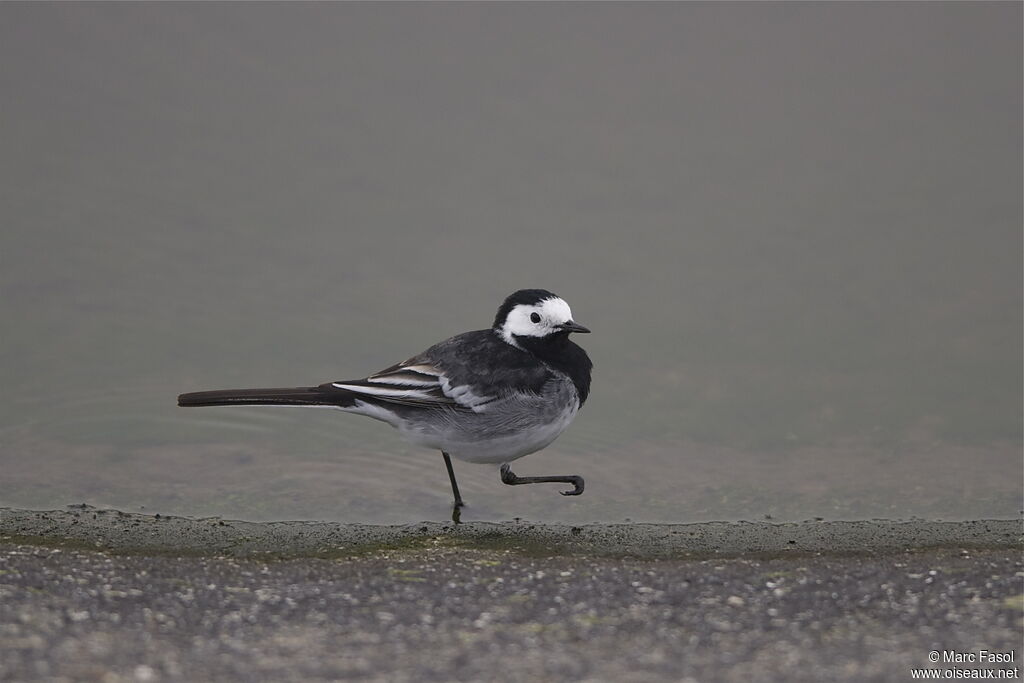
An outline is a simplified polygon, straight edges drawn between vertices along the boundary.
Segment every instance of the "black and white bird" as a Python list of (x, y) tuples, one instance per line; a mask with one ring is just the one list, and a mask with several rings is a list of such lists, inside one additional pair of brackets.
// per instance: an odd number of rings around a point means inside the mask
[(562, 495), (581, 495), (585, 481), (578, 475), (519, 477), (510, 470), (509, 462), (547, 447), (568, 427), (587, 398), (590, 390), (592, 362), (584, 350), (568, 338), (570, 334), (591, 332), (574, 320), (569, 306), (563, 299), (544, 289), (522, 289), (508, 296), (498, 310), (491, 328), (463, 333), (439, 343), (409, 359), (361, 379), (331, 382), (307, 387), (203, 391), (179, 395), (178, 406), (273, 405), (334, 407), (392, 424), (411, 443), (442, 451), (454, 495), (453, 520), (458, 523), (462, 501), (450, 457), (469, 462), (500, 464), (501, 482), (511, 485), (562, 481), (575, 487)]

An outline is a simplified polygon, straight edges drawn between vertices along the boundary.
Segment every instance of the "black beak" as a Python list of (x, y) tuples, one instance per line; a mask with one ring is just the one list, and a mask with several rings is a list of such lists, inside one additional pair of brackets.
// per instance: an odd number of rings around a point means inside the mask
[(558, 326), (560, 330), (565, 332), (586, 333), (590, 333), (592, 330), (571, 320)]

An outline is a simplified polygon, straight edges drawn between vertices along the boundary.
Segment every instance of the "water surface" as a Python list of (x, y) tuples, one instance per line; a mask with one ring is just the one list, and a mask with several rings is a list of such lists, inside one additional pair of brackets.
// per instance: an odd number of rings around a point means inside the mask
[(1015, 516), (1022, 506), (1021, 9), (1020, 4), (684, 4), (640, 5), (125, 5), (0, 5), (0, 92), (4, 93), (0, 173), (3, 342), (0, 346), (0, 505), (41, 508), (77, 503), (186, 515), (389, 522), (446, 518), (450, 493), (440, 455), (408, 446), (386, 425), (336, 412), (251, 408), (179, 410), (178, 392), (216, 388), (308, 384), (365, 376), (454, 333), (487, 326), (503, 296), (520, 287), (546, 287), (564, 296), (593, 334), (581, 339), (596, 363), (592, 397), (570, 430), (547, 450), (516, 463), (517, 474), (582, 474), (588, 491), (576, 499), (557, 496), (557, 486), (505, 487), (493, 467), (456, 464), (469, 518), (583, 521)]

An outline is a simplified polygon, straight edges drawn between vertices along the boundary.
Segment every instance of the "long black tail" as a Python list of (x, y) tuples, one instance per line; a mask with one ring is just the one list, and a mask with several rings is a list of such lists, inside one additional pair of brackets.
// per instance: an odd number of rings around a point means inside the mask
[(345, 400), (348, 393), (337, 389), (329, 391), (322, 387), (297, 387), (295, 388), (279, 388), (220, 390), (186, 393), (178, 396), (178, 406), (185, 407), (243, 405), (289, 405), (293, 406), (344, 405), (351, 402)]

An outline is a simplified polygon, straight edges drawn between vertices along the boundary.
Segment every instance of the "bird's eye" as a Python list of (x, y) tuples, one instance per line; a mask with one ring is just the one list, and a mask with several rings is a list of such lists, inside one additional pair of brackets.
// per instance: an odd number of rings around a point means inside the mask
[(538, 313), (534, 312), (530, 314), (530, 317), (531, 321), (535, 324), (540, 322), (541, 321), (541, 317)]

